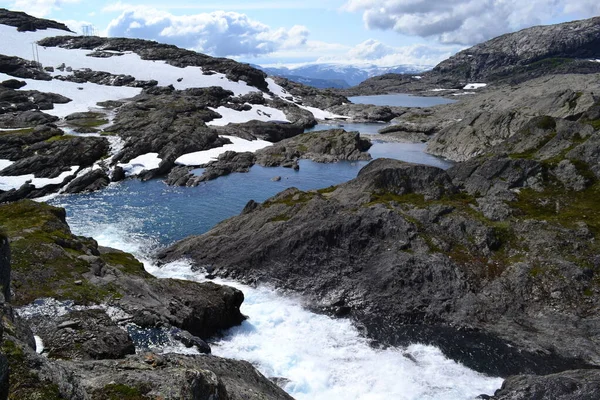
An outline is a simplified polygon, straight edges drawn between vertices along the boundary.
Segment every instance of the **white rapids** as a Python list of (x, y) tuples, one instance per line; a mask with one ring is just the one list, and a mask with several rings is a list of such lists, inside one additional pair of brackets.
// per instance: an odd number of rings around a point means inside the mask
[[(265, 376), (278, 379), (279, 384), (296, 399), (359, 400), (393, 399), (402, 400), (436, 400), (473, 399), (481, 394), (491, 394), (502, 385), (502, 379), (479, 374), (445, 357), (437, 347), (415, 344), (402, 348), (377, 349), (372, 347), (348, 319), (336, 319), (313, 313), (304, 308), (300, 298), (282, 294), (278, 290), (264, 286), (254, 288), (230, 281), (217, 280), (217, 283), (227, 284), (243, 291), (246, 297), (241, 310), (248, 318), (241, 326), (231, 329), (220, 339), (212, 343), (213, 354), (224, 357), (247, 360), (257, 367)], [(159, 268), (146, 257), (149, 248), (155, 247), (145, 236), (135, 232), (137, 224), (128, 222), (126, 217), (119, 225), (70, 220), (74, 233), (94, 237), (100, 244), (131, 252), (143, 261), (148, 271), (158, 277), (203, 281), (205, 276), (192, 270), (188, 262), (182, 261), (168, 264)]]

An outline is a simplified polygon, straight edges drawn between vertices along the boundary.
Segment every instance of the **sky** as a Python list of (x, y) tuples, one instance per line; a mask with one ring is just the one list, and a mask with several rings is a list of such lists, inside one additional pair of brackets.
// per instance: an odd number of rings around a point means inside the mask
[(103, 36), (142, 38), (175, 45), (208, 54), (266, 66), (292, 66), (310, 63), (371, 64), (379, 66), (414, 65), (432, 66), (462, 49), (505, 33), (516, 31), (530, 26), (550, 24), (592, 17), (600, 15), (600, 1), (596, 0), (300, 0), (219, 0), (195, 1), (166, 0), (123, 1), (47, 0), (0, 1), (0, 7), (23, 11), (36, 16), (64, 22), (75, 32), (83, 33), (86, 25), (93, 27), (95, 34)]

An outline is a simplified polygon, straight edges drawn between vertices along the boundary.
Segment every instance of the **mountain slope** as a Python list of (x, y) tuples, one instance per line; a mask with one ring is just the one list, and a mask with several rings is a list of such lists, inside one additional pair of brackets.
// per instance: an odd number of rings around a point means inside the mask
[(355, 87), (339, 92), (348, 95), (360, 95), (409, 92), (422, 92), (434, 89), (452, 89), (459, 90), (469, 83), (481, 82), (486, 83), (519, 83), (542, 76), (554, 74), (571, 74), (576, 73), (585, 74), (600, 73), (600, 17), (554, 25), (533, 27), (500, 36), (462, 51), (435, 66), (431, 71), (421, 74), (421, 79), (416, 80), (405, 74), (389, 74), (368, 79)]

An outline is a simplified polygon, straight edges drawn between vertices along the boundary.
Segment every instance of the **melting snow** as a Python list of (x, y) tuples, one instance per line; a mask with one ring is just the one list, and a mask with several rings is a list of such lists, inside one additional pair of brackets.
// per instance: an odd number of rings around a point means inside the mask
[(469, 83), (471, 84), (467, 84), (463, 89), (464, 90), (473, 90), (481, 88), (487, 86), (487, 84), (483, 83)]
[(69, 171), (62, 172), (58, 177), (52, 178), (37, 178), (32, 174), (13, 176), (0, 176), (0, 190), (6, 191), (19, 188), (28, 181), (36, 188), (42, 188), (48, 185), (62, 183), (65, 179), (74, 175), (79, 170), (79, 166), (72, 166)]
[(222, 135), (221, 137), (229, 139), (232, 143), (216, 148), (187, 154), (183, 155), (176, 160), (176, 164), (188, 166), (197, 166), (206, 164), (217, 159), (219, 155), (227, 151), (246, 152), (253, 152), (272, 145), (272, 143), (264, 140), (257, 140), (251, 141), (233, 136)]
[(117, 165), (121, 166), (125, 170), (126, 176), (137, 175), (144, 170), (150, 170), (158, 168), (163, 159), (158, 157), (158, 153), (151, 152), (146, 154), (141, 155), (132, 159), (127, 163)]
[(284, 113), (280, 110), (271, 107), (260, 105), (253, 105), (251, 110), (245, 111), (237, 111), (227, 107), (209, 108), (214, 111), (220, 114), (223, 117), (207, 122), (207, 125), (218, 126), (223, 126), (229, 123), (244, 123), (252, 120), (267, 121), (276, 121), (289, 122)]

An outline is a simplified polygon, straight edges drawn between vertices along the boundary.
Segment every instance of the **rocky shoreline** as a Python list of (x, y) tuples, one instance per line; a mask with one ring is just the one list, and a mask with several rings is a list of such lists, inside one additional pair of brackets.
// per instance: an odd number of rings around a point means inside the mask
[[(163, 332), (164, 337), (183, 347), (195, 348), (197, 353), (210, 353), (210, 348), (204, 340), (245, 320), (239, 309), (244, 295), (237, 289), (214, 284), (155, 278), (145, 271), (143, 265), (131, 255), (114, 249), (99, 247), (93, 239), (72, 235), (65, 221), (65, 210), (25, 200), (0, 206), (0, 222), (4, 230), (0, 258), (0, 284), (3, 288), (2, 351), (4, 355), (0, 360), (0, 372), (10, 368), (11, 376), (0, 375), (0, 393), (11, 393), (12, 398), (32, 398), (107, 399), (132, 392), (140, 398), (161, 397), (167, 399), (215, 397), (221, 399), (255, 398), (286, 399), (290, 397), (273, 383), (258, 373), (250, 364), (206, 355), (161, 354), (151, 350), (139, 336), (146, 331)], [(42, 351), (34, 338), (35, 334), (43, 345), (43, 355), (35, 353)]]

